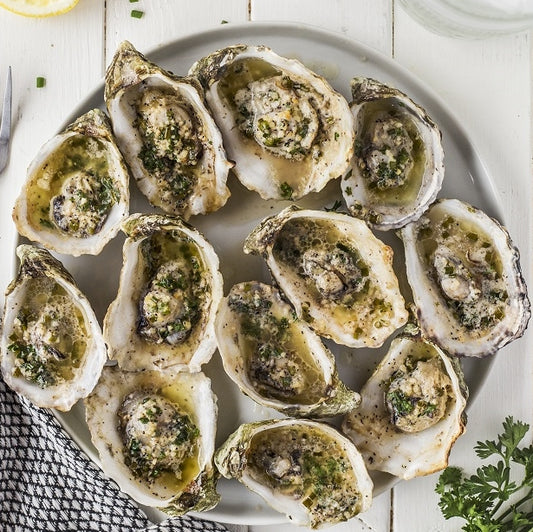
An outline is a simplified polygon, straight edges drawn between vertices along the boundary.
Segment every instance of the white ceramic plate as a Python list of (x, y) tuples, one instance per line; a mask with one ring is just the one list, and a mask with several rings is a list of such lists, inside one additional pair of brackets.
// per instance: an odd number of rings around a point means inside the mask
[[(446, 175), (440, 197), (455, 197), (469, 202), (501, 220), (502, 216), (492, 183), (482, 163), (463, 129), (443, 102), (407, 71), (373, 50), (342, 36), (311, 27), (291, 24), (249, 23), (244, 25), (229, 25), (177, 40), (147, 55), (149, 59), (179, 75), (185, 75), (194, 61), (222, 47), (239, 43), (268, 45), (281, 55), (298, 58), (309, 67), (329, 79), (333, 86), (349, 99), (349, 81), (354, 76), (370, 76), (397, 87), (426, 109), (442, 129), (445, 152)], [(260, 220), (286, 206), (288, 202), (262, 201), (257, 194), (245, 190), (236, 179), (230, 178), (229, 185), (232, 195), (226, 206), (216, 213), (192, 218), (191, 223), (201, 230), (214, 246), (220, 258), (226, 293), (234, 283), (254, 279), (268, 281), (269, 277), (261, 259), (244, 255), (241, 248), (244, 238)], [(99, 256), (75, 258), (59, 256), (91, 301), (100, 320), (116, 293), (122, 259), (121, 254), (123, 235), (110, 242)], [(267, 417), (280, 417), (277, 413), (259, 407), (242, 395), (224, 372), (216, 353), (204, 371), (211, 377), (219, 406), (217, 446), (241, 423)], [(238, 482), (221, 479), (218, 487), (223, 499), (214, 510), (201, 515), (205, 518), (225, 522), (248, 524), (269, 524), (285, 522), (285, 518), (268, 507), (259, 497), (245, 489)], [(351, 388), (359, 389), (383, 355), (389, 344), (378, 350), (363, 349), (357, 350), (330, 345), (336, 355), (341, 377)], [(57, 415), (64, 427), (94, 461), (98, 462), (84, 419), (83, 405), (77, 404), (71, 412)], [(466, 378), (473, 397), (483, 384), (490, 367), (491, 360), (465, 361)], [(299, 202), (302, 206), (322, 209), (341, 197), (338, 179), (319, 194), (314, 194)], [(395, 249), (395, 266), (406, 298), (409, 294), (403, 271), (402, 248), (395, 234), (377, 233)], [(99, 86), (73, 112), (68, 121), (72, 121), (91, 108), (103, 106), (103, 86)], [(131, 183), (132, 199), (131, 212), (149, 212), (154, 211)], [(376, 495), (388, 489), (394, 484), (394, 479), (387, 474), (373, 473)], [(165, 517), (162, 513), (147, 509), (150, 519), (158, 521)]]

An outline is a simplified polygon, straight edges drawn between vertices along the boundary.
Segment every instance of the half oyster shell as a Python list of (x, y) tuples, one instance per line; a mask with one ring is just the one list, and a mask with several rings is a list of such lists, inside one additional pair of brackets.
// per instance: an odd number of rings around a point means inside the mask
[(435, 202), (422, 218), (402, 229), (400, 233), (405, 249), (407, 276), (412, 289), (420, 326), (425, 336), (453, 355), (481, 357), (493, 354), (501, 348), (524, 333), (530, 317), (530, 304), (525, 283), (521, 273), (519, 254), (508, 233), (501, 224), (467, 203), (454, 199), (443, 199)]
[(326, 417), (348, 412), (358, 406), (360, 399), (359, 394), (350, 390), (340, 381), (333, 356), (307, 324), (296, 317), (291, 306), (282, 299), (279, 291), (268, 285), (257, 282), (243, 282), (232, 287), (227, 297), (223, 299), (219, 307), (215, 324), (218, 346), (226, 372), (242, 391), (261, 405), (276, 409), (288, 415), (300, 417)]
[(46, 250), (29, 245), (19, 245), (16, 250), (21, 263), (18, 275), (7, 287), (2, 325), (1, 348), (1, 370), (6, 384), (39, 407), (68, 411), (79, 399), (87, 396), (96, 384), (107, 358), (105, 345), (98, 321), (89, 303), (63, 265)]
[(350, 107), (353, 115), (356, 141), (353, 157), (348, 171), (341, 181), (343, 196), (350, 211), (354, 216), (365, 219), (376, 229), (387, 230), (401, 227), (419, 218), (435, 199), (441, 187), (444, 174), (443, 153), (440, 130), (424, 110), (401, 91), (371, 78), (357, 78), (351, 81), (352, 100)]
[(244, 186), (259, 193), (263, 199), (297, 199), (313, 191), (320, 191), (330, 179), (337, 178), (345, 172), (353, 150), (352, 118), (346, 101), (325, 79), (312, 72), (297, 60), (281, 57), (265, 46), (234, 45), (217, 51), (201, 59), (190, 68), (190, 74), (198, 77), (205, 89), (207, 101), (224, 136), (226, 148), (231, 159), (235, 161), (235, 173)]
[(228, 172), (233, 165), (227, 161), (220, 132), (205, 105), (203, 91), (197, 80), (189, 77), (177, 77), (150, 62), (128, 42), (124, 40), (118, 48), (106, 74), (105, 89), (105, 100), (119, 145), (141, 191), (153, 205), (159, 207), (168, 213), (179, 215), (187, 219), (192, 215), (209, 213), (217, 210), (225, 204), (230, 194), (226, 184)]
[(104, 336), (108, 345), (110, 358), (115, 358), (123, 369), (128, 370), (173, 368), (190, 371), (199, 371), (202, 364), (208, 361), (216, 348), (214, 322), (217, 306), (223, 295), (223, 279), (218, 269), (219, 260), (212, 247), (199, 232), (178, 218), (162, 215), (133, 214), (125, 221), (122, 227), (127, 236), (123, 249), (123, 263), (117, 297), (110, 305), (104, 320)]
[(294, 524), (306, 526), (314, 529), (345, 521), (369, 508), (371, 504), (373, 485), (359, 452), (350, 441), (329, 425), (307, 420), (288, 419), (272, 420), (241, 425), (215, 453), (215, 462), (222, 475), (228, 478), (235, 478), (262, 497), (274, 509), (285, 514)]
[(295, 206), (290, 206), (274, 216), (267, 218), (256, 227), (245, 240), (244, 251), (260, 255), (264, 258), (276, 282), (294, 307), (299, 318), (307, 322), (315, 332), (340, 344), (352, 347), (379, 347), (397, 329), (406, 323), (407, 317), (404, 300), (399, 290), (398, 281), (392, 267), (392, 249), (374, 236), (364, 221), (339, 213), (300, 209)]
[(106, 367), (98, 384), (91, 395), (85, 401), (87, 423), (91, 433), (91, 439), (98, 451), (104, 473), (118, 484), (121, 490), (143, 505), (158, 508), (170, 515), (181, 515), (189, 511), (199, 511), (211, 509), (217, 504), (220, 498), (216, 490), (217, 473), (213, 465), (213, 458), (217, 415), (216, 398), (211, 390), (210, 381), (202, 372), (193, 374), (153, 371), (124, 373), (119, 367)]
[(466, 420), (464, 412), (468, 393), (465, 386), (461, 368), (457, 359), (451, 359), (438, 346), (417, 336), (405, 335), (394, 339), (387, 354), (361, 390), (362, 402), (360, 408), (348, 414), (343, 421), (342, 430), (355, 444), (362, 454), (369, 469), (384, 471), (403, 479), (429, 474), (447, 467), (450, 449), (458, 437), (463, 433)]
[(20, 234), (54, 251), (75, 256), (100, 253), (105, 244), (117, 234), (121, 222), (129, 211), (129, 174), (113, 136), (110, 123), (106, 115), (97, 108), (83, 115), (43, 146), (28, 168), (26, 181), (14, 206), (13, 219)]

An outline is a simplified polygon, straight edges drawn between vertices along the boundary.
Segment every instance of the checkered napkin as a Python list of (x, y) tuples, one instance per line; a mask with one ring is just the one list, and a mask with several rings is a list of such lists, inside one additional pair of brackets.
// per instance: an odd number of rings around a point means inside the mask
[(83, 453), (65, 432), (52, 414), (46, 410), (33, 407), (29, 402), (13, 393), (0, 378), (0, 530), (4, 532), (75, 532), (79, 531), (118, 532), (138, 531), (153, 532), (227, 532), (226, 528), (219, 524), (186, 516), (170, 519), (158, 525), (153, 525), (131, 501), (117, 489)]

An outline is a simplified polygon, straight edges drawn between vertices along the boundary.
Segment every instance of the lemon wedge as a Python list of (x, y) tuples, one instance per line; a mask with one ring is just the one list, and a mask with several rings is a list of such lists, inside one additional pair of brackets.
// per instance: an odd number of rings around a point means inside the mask
[(14, 13), (30, 17), (45, 17), (62, 14), (72, 9), (77, 4), (79, 0), (0, 0), (0, 7), (3, 7)]

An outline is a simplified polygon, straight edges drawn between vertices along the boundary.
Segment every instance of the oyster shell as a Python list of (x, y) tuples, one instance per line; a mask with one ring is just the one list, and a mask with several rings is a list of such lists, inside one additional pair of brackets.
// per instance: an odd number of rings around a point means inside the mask
[(361, 390), (362, 402), (360, 408), (346, 415), (341, 428), (355, 444), (362, 454), (369, 469), (384, 471), (403, 479), (408, 479), (441, 470), (447, 466), (450, 449), (458, 437), (463, 433), (466, 420), (464, 411), (468, 394), (458, 360), (449, 358), (438, 346), (417, 336), (404, 336), (394, 338), (388, 352)]
[(317, 528), (347, 520), (359, 513), (366, 511), (371, 505), (373, 485), (359, 452), (350, 441), (329, 425), (307, 420), (288, 419), (272, 420), (241, 425), (215, 453), (215, 462), (222, 475), (228, 478), (235, 478), (260, 496), (277, 511), (285, 514), (294, 524)]
[(436, 201), (421, 219), (401, 229), (400, 234), (405, 248), (407, 276), (412, 289), (420, 326), (425, 336), (438, 344), (450, 354), (480, 357), (491, 355), (511, 341), (521, 336), (526, 328), (530, 317), (530, 304), (525, 283), (521, 273), (518, 251), (513, 244), (507, 231), (495, 220), (467, 203), (454, 199), (444, 199)]
[(158, 508), (170, 515), (181, 515), (189, 511), (207, 510), (215, 506), (220, 498), (216, 490), (217, 474), (213, 465), (213, 459), (217, 412), (216, 399), (211, 390), (210, 381), (203, 373), (188, 374), (156, 371), (134, 372), (124, 372), (118, 367), (105, 367), (98, 385), (85, 401), (87, 423), (91, 433), (91, 439), (98, 451), (104, 473), (118, 484), (120, 489), (141, 504)]
[(98, 254), (109, 240), (117, 234), (122, 219), (129, 214), (129, 174), (113, 136), (110, 123), (106, 115), (97, 108), (83, 115), (43, 146), (28, 168), (26, 181), (14, 206), (13, 219), (19, 233), (51, 250), (76, 256), (84, 254)]
[(118, 48), (106, 74), (105, 89), (105, 100), (119, 145), (141, 191), (152, 204), (171, 214), (179, 215), (187, 219), (192, 215), (209, 213), (217, 210), (225, 204), (230, 194), (226, 184), (228, 172), (233, 165), (227, 161), (221, 135), (205, 105), (203, 91), (197, 80), (189, 77), (177, 77), (150, 62), (128, 42), (124, 40)]
[(359, 394), (348, 389), (339, 379), (332, 354), (305, 322), (297, 319), (291, 306), (282, 299), (279, 291), (268, 285), (257, 282), (244, 282), (232, 287), (227, 297), (223, 299), (219, 307), (215, 324), (218, 346), (226, 372), (242, 391), (263, 406), (274, 408), (288, 415), (303, 417), (326, 417), (348, 412), (358, 406), (360, 399)]
[(399, 290), (398, 282), (392, 267), (392, 249), (374, 236), (364, 221), (343, 214), (313, 210), (305, 210), (290, 206), (274, 216), (267, 218), (256, 227), (245, 240), (244, 252), (263, 256), (273, 276), (281, 289), (293, 305), (299, 318), (303, 319), (320, 335), (331, 339), (340, 344), (352, 347), (379, 347), (398, 328), (405, 324), (407, 317), (404, 300)]
[(356, 141), (353, 157), (348, 171), (341, 182), (343, 196), (352, 215), (365, 219), (375, 228), (381, 230), (395, 229), (419, 218), (435, 199), (441, 187), (444, 174), (444, 155), (439, 128), (423, 109), (402, 92), (397, 89), (370, 78), (354, 78), (351, 83), (352, 99), (350, 106), (353, 115)]
[(224, 136), (225, 146), (231, 159), (235, 161), (235, 173), (244, 186), (259, 193), (263, 199), (297, 199), (313, 191), (320, 191), (328, 182), (344, 173), (353, 151), (352, 119), (346, 100), (330, 86), (325, 79), (312, 72), (297, 60), (281, 57), (265, 46), (234, 45), (217, 51), (201, 59), (192, 66), (189, 73), (198, 77), (205, 89), (207, 101)]
[(104, 320), (104, 336), (108, 345), (110, 358), (115, 358), (123, 369), (129, 370), (173, 368), (198, 372), (201, 365), (209, 360), (216, 347), (214, 328), (215, 313), (219, 302), (223, 295), (223, 279), (218, 269), (219, 260), (212, 247), (199, 232), (178, 218), (162, 215), (133, 214), (125, 221), (122, 227), (127, 236), (123, 249), (123, 263), (117, 297), (110, 305)]
[(29, 245), (19, 245), (16, 250), (21, 263), (17, 277), (11, 282), (6, 291), (1, 340), (1, 370), (6, 384), (39, 407), (68, 411), (77, 400), (88, 395), (96, 384), (106, 360), (106, 348), (97, 319), (88, 301), (77, 287), (74, 280), (58, 260), (51, 256), (48, 251)]

